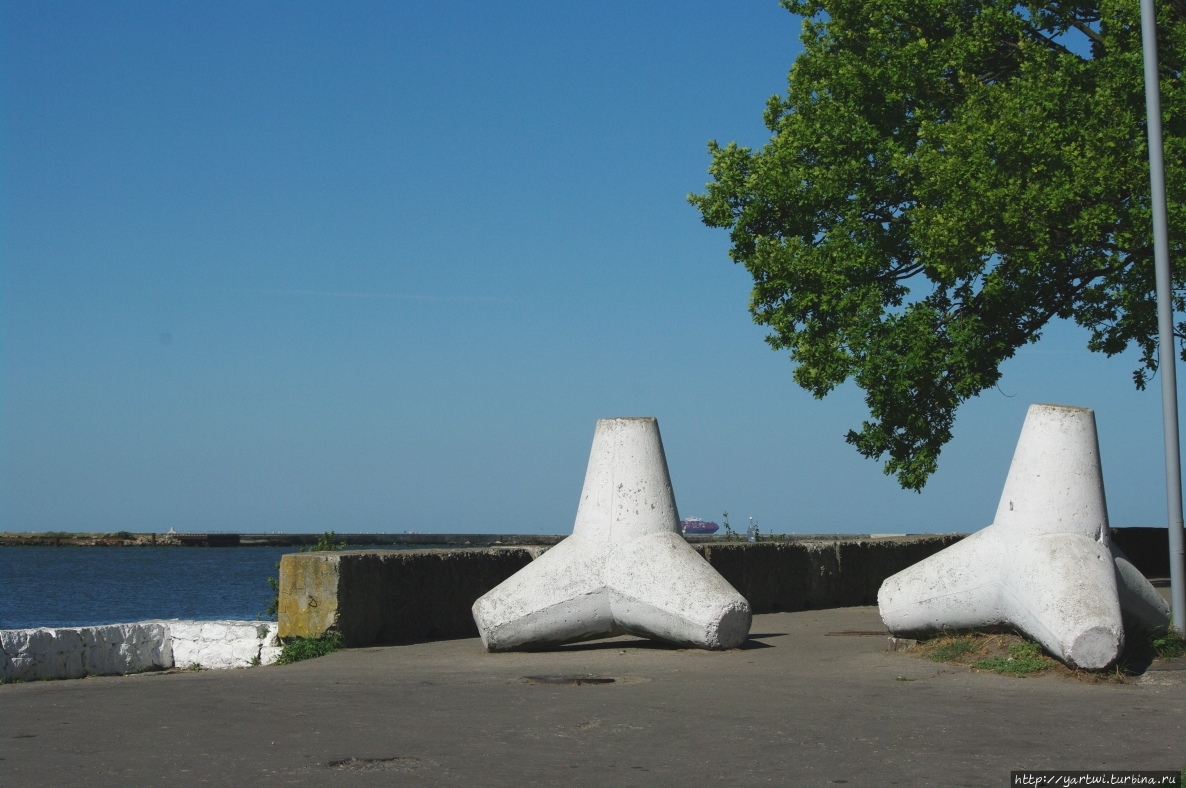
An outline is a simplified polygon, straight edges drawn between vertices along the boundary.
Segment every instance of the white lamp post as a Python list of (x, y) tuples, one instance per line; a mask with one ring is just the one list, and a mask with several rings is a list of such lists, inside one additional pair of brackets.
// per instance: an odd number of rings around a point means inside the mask
[(1174, 337), (1171, 270), (1169, 256), (1158, 60), (1154, 0), (1141, 0), (1141, 11), (1149, 152), (1159, 338), (1159, 369), (1161, 373), (1165, 462), (1167, 488), (1169, 552), (1171, 583), (1172, 622), (1179, 632), (1186, 632), (1186, 591), (1183, 574), (1183, 520), (1176, 376), (1176, 345)]

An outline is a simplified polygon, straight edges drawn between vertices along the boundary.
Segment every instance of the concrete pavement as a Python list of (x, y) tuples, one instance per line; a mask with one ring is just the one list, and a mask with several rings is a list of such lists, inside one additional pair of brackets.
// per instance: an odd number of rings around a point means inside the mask
[[(0, 784), (7, 786), (201, 785), (458, 786), (873, 785), (1006, 786), (1010, 769), (1180, 769), (1186, 761), (1186, 670), (1150, 672), (1140, 684), (1090, 684), (1058, 676), (1016, 679), (940, 665), (903, 653), (887, 653), (885, 637), (827, 636), (827, 631), (884, 629), (873, 607), (755, 615), (751, 638), (742, 649), (724, 652), (670, 649), (632, 638), (581, 644), (546, 653), (486, 653), (477, 639), (351, 650), (289, 666), (0, 685)], [(616, 682), (591, 686), (530, 683), (522, 677), (551, 675), (613, 677)]]

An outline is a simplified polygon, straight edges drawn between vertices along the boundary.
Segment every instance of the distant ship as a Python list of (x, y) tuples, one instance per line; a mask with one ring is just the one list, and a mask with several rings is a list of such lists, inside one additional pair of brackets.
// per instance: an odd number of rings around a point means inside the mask
[(714, 522), (707, 522), (699, 518), (691, 517), (681, 521), (681, 531), (685, 534), (709, 534), (714, 533), (719, 530), (718, 524)]

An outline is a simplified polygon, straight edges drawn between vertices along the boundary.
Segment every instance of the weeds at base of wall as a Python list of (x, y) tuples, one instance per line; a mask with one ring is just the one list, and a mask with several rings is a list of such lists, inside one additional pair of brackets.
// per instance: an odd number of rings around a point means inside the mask
[(276, 664), (284, 665), (324, 656), (342, 648), (342, 639), (340, 633), (333, 632), (319, 637), (309, 638), (292, 638), (283, 643), (281, 653)]
[[(0, 686), (40, 682), (75, 681), (95, 678), (130, 677), (148, 675), (165, 675), (175, 672), (178, 668), (166, 668), (154, 665), (146, 667), (140, 670), (127, 673), (106, 674), (102, 673), (87, 673), (77, 676), (59, 676), (20, 678), (7, 678), (0, 677)], [(200, 666), (195, 663), (190, 669), (201, 670)]]
[(42, 677), (22, 678), (4, 679), (0, 678), (0, 685), (10, 685), (58, 681), (64, 681), (91, 678), (91, 674), (84, 674), (83, 676), (67, 678), (65, 677)]
[(1186, 641), (1178, 631), (1171, 626), (1152, 629), (1142, 629), (1126, 631), (1127, 641), (1125, 655), (1140, 659), (1170, 660), (1186, 654)]

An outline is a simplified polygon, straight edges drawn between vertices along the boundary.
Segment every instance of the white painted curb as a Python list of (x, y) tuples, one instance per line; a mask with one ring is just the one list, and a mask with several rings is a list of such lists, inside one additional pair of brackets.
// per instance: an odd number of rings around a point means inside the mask
[(1111, 543), (1094, 415), (1090, 409), (1035, 403), (1028, 411), (993, 523), (964, 540), (886, 579), (879, 590), (878, 602), (882, 620), (894, 635), (925, 634), (937, 631), (1012, 626), (1041, 644), (1049, 653), (1071, 665), (1098, 670), (1116, 660), (1124, 646), (1124, 623), (1158, 627), (1169, 624), (1169, 607), (1152, 586)]
[(476, 601), (472, 614), (488, 651), (538, 648), (627, 633), (710, 650), (737, 647), (747, 638), (752, 617), (749, 603), (679, 536), (679, 519), (658, 427), (655, 418), (601, 419), (597, 424), (573, 534)]
[(212, 669), (248, 667), (254, 664), (272, 664), (278, 659), (280, 648), (276, 641), (277, 623), (257, 621), (201, 621), (159, 620), (153, 621), (82, 627), (0, 630), (0, 675), (4, 682), (76, 678), (92, 675), (121, 675), (174, 667)]

